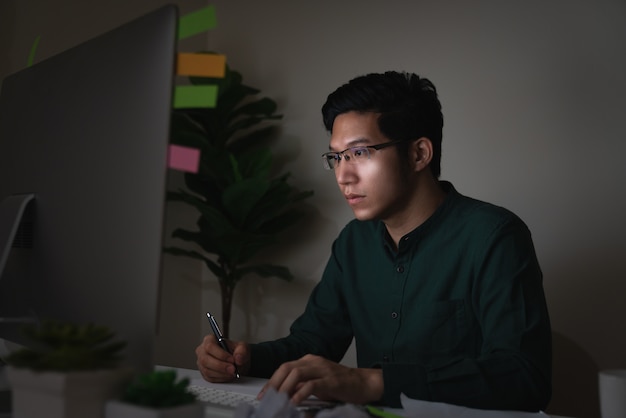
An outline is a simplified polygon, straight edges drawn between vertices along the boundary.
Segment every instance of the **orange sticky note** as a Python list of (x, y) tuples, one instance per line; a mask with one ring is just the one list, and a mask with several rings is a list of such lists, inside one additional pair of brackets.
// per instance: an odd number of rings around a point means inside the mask
[(178, 75), (189, 76), (194, 76), (216, 78), (222, 78), (225, 76), (226, 56), (219, 54), (193, 53), (178, 53), (177, 58), (177, 63), (176, 72)]
[(198, 149), (187, 147), (171, 144), (169, 147), (168, 164), (169, 168), (185, 172), (196, 173), (198, 172), (200, 157), (200, 150)]

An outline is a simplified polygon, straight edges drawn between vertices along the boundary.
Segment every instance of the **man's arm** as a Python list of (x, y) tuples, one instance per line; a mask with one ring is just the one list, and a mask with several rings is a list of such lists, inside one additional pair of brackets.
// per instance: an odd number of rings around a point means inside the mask
[(283, 363), (296, 360), (308, 354), (317, 355), (338, 363), (343, 358), (353, 339), (353, 333), (349, 316), (341, 290), (338, 284), (333, 278), (336, 274), (336, 270), (333, 253), (321, 280), (315, 287), (310, 295), (305, 311), (294, 322), (291, 326), (289, 335), (280, 339), (250, 345), (251, 355), (251, 365), (250, 376), (269, 378)]

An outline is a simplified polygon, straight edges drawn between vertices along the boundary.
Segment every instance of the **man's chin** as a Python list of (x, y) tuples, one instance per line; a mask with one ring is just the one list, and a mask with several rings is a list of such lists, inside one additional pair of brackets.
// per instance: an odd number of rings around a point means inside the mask
[(357, 220), (362, 221), (367, 221), (375, 219), (375, 217), (372, 213), (368, 211), (358, 210), (353, 210), (354, 215)]

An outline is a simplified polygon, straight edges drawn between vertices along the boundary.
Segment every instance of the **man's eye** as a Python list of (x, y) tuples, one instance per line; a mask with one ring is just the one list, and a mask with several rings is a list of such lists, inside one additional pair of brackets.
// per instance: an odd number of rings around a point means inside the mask
[(355, 158), (359, 158), (365, 156), (367, 152), (368, 151), (364, 148), (355, 148), (353, 149), (352, 150), (352, 154)]

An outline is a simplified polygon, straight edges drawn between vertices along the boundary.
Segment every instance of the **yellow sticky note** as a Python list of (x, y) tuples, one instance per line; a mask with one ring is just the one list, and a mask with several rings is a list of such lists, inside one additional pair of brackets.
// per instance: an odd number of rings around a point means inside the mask
[(183, 39), (211, 29), (215, 27), (217, 23), (216, 21), (215, 6), (208, 6), (204, 8), (181, 17), (179, 20), (178, 39)]
[(222, 78), (225, 76), (226, 56), (219, 54), (191, 53), (178, 53), (177, 60), (176, 71), (177, 75), (192, 76), (216, 78)]
[(216, 106), (217, 100), (218, 87), (215, 85), (203, 85), (195, 86), (197, 85), (190, 86), (184, 85), (186, 86), (176, 86), (174, 94), (174, 108), (212, 108)]

